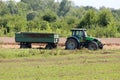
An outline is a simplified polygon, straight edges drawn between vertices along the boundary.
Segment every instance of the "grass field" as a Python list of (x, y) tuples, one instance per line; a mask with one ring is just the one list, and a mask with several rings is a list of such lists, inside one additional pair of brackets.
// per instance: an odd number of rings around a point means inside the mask
[(100, 51), (102, 50), (97, 51), (81, 50), (75, 50), (71, 51), (63, 50), (56, 49), (58, 50), (48, 50), (30, 49), (0, 49), (0, 80), (120, 80), (120, 50), (106, 50)]

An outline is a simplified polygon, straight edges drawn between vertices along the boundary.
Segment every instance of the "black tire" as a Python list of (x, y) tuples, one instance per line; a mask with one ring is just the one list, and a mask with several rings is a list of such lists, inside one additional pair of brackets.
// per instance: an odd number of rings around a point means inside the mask
[(23, 44), (22, 45), (21, 43), (20, 48), (28, 48), (27, 45)]
[(45, 48), (46, 49), (53, 49), (52, 45), (51, 44), (47, 44)]
[(21, 42), (20, 44), (20, 48), (31, 48), (31, 43), (27, 43)]
[(53, 43), (51, 43), (51, 45), (53, 48), (57, 48), (57, 44)]
[(91, 41), (88, 45), (88, 49), (91, 50), (97, 50), (98, 49), (98, 45), (95, 41)]
[(27, 48), (32, 48), (31, 43), (27, 43)]
[(73, 50), (77, 48), (77, 44), (78, 45), (76, 40), (74, 39), (69, 39), (67, 40), (65, 45), (67, 50)]
[(103, 45), (104, 46), (101, 42), (99, 45), (99, 49), (103, 49)]
[(98, 47), (100, 48), (98, 49), (103, 49), (103, 45)]

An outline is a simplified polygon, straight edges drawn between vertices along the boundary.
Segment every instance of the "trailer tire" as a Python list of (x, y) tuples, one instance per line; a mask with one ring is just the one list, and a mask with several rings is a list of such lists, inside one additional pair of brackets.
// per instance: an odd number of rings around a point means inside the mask
[(19, 48), (27, 48), (27, 45), (23, 44), (19, 46), (21, 47)]
[(53, 49), (52, 45), (51, 44), (47, 44), (45, 48), (46, 49)]
[(29, 43), (21, 42), (20, 44), (20, 48), (31, 48), (31, 43)]

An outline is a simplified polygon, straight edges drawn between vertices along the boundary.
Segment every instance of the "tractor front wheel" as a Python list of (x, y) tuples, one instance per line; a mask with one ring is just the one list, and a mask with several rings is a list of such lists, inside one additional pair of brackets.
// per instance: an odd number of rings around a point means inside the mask
[(97, 50), (98, 49), (98, 45), (95, 41), (91, 41), (88, 45), (88, 49), (91, 50)]
[(73, 50), (77, 48), (77, 41), (74, 39), (68, 39), (66, 42), (65, 47), (66, 45), (66, 49), (71, 50)]

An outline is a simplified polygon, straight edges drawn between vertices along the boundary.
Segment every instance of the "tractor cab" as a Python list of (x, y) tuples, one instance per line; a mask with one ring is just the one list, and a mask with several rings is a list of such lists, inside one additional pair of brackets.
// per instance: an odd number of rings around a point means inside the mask
[(84, 42), (84, 41), (87, 36), (86, 29), (72, 29), (71, 32), (72, 32), (72, 36), (75, 37), (81, 41), (79, 42)]
[(72, 31), (72, 36), (81, 37), (87, 37), (86, 29), (74, 29), (70, 30)]

